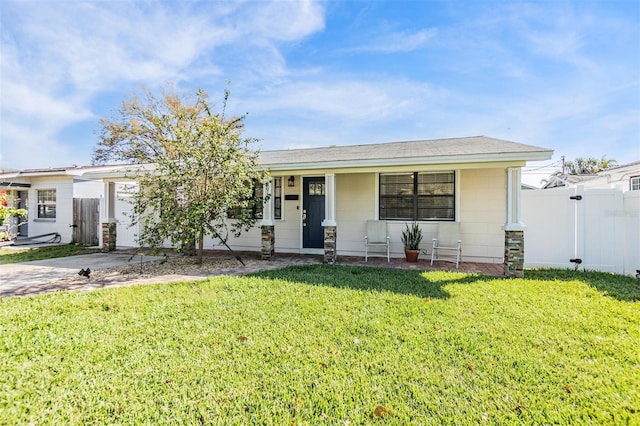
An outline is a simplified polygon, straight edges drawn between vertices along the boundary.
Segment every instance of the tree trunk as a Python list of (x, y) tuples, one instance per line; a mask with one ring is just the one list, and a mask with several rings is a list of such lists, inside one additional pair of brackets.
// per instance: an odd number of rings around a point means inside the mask
[(204, 240), (204, 234), (202, 231), (199, 233), (198, 240), (198, 244), (197, 257), (198, 255), (197, 262), (198, 264), (202, 264), (203, 260)]

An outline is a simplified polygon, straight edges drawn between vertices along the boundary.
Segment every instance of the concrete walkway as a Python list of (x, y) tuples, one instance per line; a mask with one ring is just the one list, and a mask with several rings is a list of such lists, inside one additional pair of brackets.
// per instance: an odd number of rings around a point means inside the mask
[[(161, 260), (163, 256), (141, 256), (129, 251), (117, 252), (97, 253), (13, 264), (0, 265), (0, 297), (22, 296), (54, 291), (89, 290), (116, 286), (198, 280), (217, 275), (239, 275), (295, 265), (314, 264), (322, 263), (322, 256), (314, 256), (277, 253), (272, 261), (261, 261), (259, 253), (249, 252), (240, 253), (244, 259), (248, 261), (247, 266), (238, 265), (231, 267), (221, 268), (205, 273), (195, 273), (186, 275), (177, 271), (170, 275), (139, 276), (135, 277), (115, 273), (99, 279), (86, 279), (77, 275), (79, 271), (88, 267), (94, 271)], [(436, 262), (432, 267), (429, 261), (421, 259), (416, 263), (407, 263), (404, 259), (396, 258), (389, 262), (384, 258), (371, 258), (365, 263), (363, 257), (339, 256), (337, 264), (401, 269), (424, 270), (443, 270), (456, 271), (455, 264), (448, 262)], [(503, 266), (499, 264), (489, 264), (462, 262), (458, 271), (494, 276), (503, 276)], [(209, 255), (229, 259), (229, 255), (225, 250)]]
[[(78, 277), (79, 270), (88, 268), (95, 271), (128, 265), (132, 262), (145, 262), (161, 260), (161, 256), (139, 256), (133, 256), (129, 253), (119, 253), (97, 253), (10, 264), (0, 265), (0, 296), (14, 295), (23, 293), (20, 289), (28, 289), (37, 290), (40, 286), (44, 287), (53, 281), (71, 277)], [(29, 291), (33, 293), (38, 291)]]

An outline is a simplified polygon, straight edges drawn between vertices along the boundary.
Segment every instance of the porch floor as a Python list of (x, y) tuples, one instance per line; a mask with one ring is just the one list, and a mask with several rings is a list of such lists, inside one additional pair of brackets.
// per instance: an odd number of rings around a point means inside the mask
[[(363, 256), (348, 256), (338, 255), (336, 265), (347, 265), (376, 267), (400, 269), (433, 271), (440, 270), (466, 272), (498, 277), (504, 275), (504, 264), (497, 264), (466, 262), (461, 262), (457, 270), (454, 262), (442, 261), (434, 261), (434, 266), (430, 265), (430, 259), (422, 255), (415, 264), (408, 262), (403, 258), (391, 258), (389, 263), (385, 257), (369, 257), (366, 263)], [(223, 271), (225, 273), (249, 273), (267, 269), (274, 269), (294, 265), (323, 263), (323, 255), (307, 255), (276, 252), (271, 261), (250, 262), (251, 266), (234, 268)], [(229, 257), (230, 253), (225, 250), (205, 250), (205, 257)], [(242, 259), (253, 260), (260, 260), (260, 252), (236, 252)]]
[(412, 269), (432, 271), (437, 270), (456, 271), (470, 273), (476, 273), (491, 276), (504, 276), (504, 264), (477, 263), (473, 262), (461, 262), (457, 270), (454, 262), (442, 261), (435, 261), (432, 267), (429, 258), (419, 258), (417, 263), (412, 263), (408, 262), (403, 258), (391, 258), (389, 263), (385, 257), (369, 257), (366, 263), (363, 257), (342, 256), (338, 256), (337, 265), (347, 265), (370, 266), (401, 269)]

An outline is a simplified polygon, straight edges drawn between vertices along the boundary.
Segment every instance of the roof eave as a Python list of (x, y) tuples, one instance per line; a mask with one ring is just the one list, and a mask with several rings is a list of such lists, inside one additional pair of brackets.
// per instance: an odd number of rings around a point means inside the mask
[(469, 154), (463, 155), (437, 156), (402, 158), (359, 160), (348, 160), (322, 161), (291, 163), (283, 163), (261, 164), (270, 170), (276, 171), (281, 170), (291, 170), (336, 169), (350, 167), (370, 167), (420, 165), (447, 164), (458, 164), (517, 161), (537, 161), (550, 159), (553, 154), (553, 150), (547, 151), (539, 151), (510, 153), (490, 154)]
[(22, 178), (32, 178), (36, 177), (57, 176), (72, 176), (72, 174), (65, 170), (63, 171), (48, 171), (26, 172), (20, 172), (13, 174), (8, 174), (0, 175), (1, 179)]

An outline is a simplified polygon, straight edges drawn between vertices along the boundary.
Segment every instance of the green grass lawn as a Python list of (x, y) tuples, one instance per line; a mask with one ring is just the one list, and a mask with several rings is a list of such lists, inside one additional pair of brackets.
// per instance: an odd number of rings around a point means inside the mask
[(97, 249), (89, 248), (85, 246), (73, 244), (63, 244), (63, 245), (36, 247), (26, 247), (0, 248), (0, 264), (4, 264), (24, 262), (77, 255), (93, 253), (100, 251)]
[(527, 271), (527, 279), (501, 279), (458, 273), (312, 265), (256, 274), (248, 277), (220, 277), (193, 283), (145, 286), (0, 299), (0, 424), (263, 424), (268, 425), (457, 424), (640, 424), (640, 295), (638, 279), (607, 274), (559, 271)]

